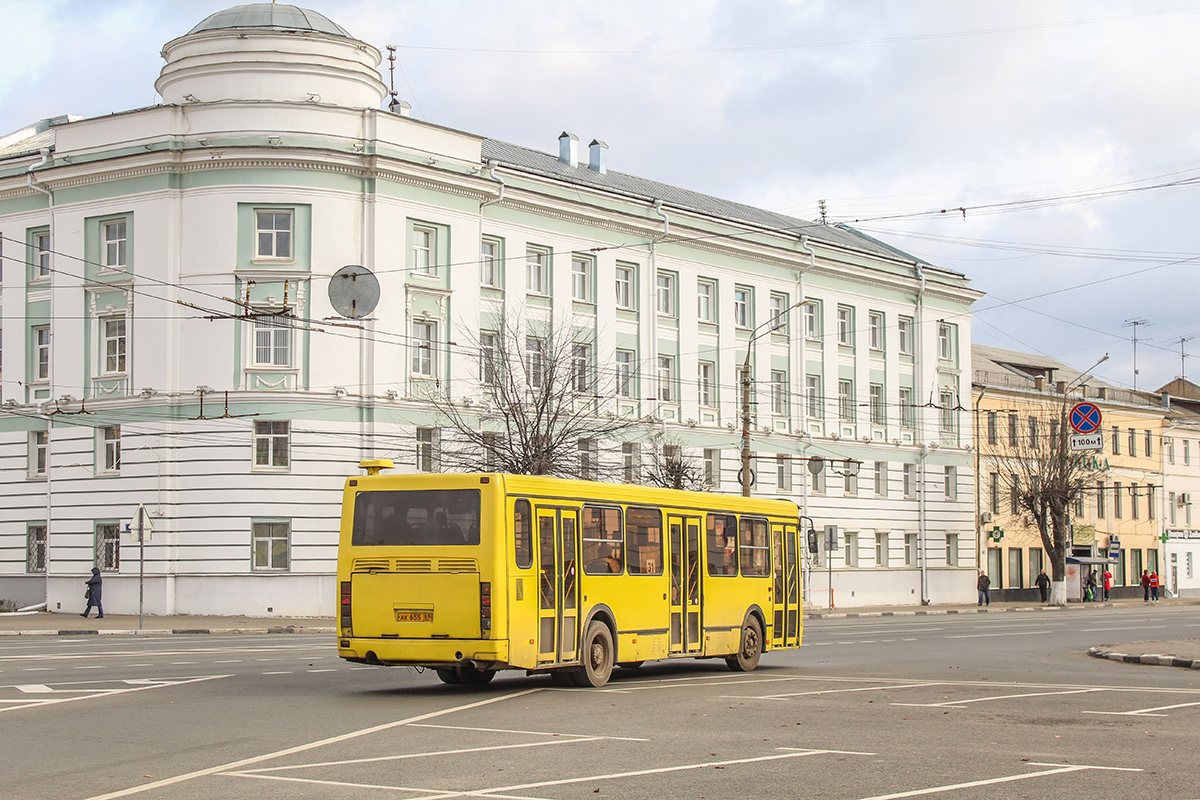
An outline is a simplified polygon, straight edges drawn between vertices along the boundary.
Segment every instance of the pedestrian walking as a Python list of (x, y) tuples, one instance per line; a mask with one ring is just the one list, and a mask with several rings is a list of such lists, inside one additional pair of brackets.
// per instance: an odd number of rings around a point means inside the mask
[(1106, 602), (1109, 600), (1110, 592), (1112, 585), (1113, 576), (1106, 566), (1102, 574), (1103, 584), (1103, 597)]
[(1035, 584), (1040, 592), (1042, 603), (1047, 603), (1049, 599), (1050, 580), (1043, 568), (1039, 573), (1035, 580)]
[(1157, 572), (1151, 572), (1149, 576), (1149, 587), (1152, 602), (1159, 602), (1159, 596), (1160, 580)]
[(981, 571), (977, 582), (978, 594), (978, 606), (990, 605), (990, 580), (986, 573)]
[(1086, 581), (1084, 597), (1085, 602), (1095, 601), (1097, 584), (1096, 574), (1094, 569), (1090, 569), (1087, 576)]
[(86, 584), (85, 597), (87, 601), (87, 606), (81, 616), (87, 618), (92, 607), (95, 606), (98, 612), (98, 618), (103, 618), (104, 614), (102, 604), (102, 579), (99, 567), (93, 567), (91, 576), (87, 579)]
[(1148, 570), (1143, 570), (1143, 571), (1140, 581), (1140, 585), (1142, 586), (1144, 594), (1144, 603), (1150, 603), (1150, 580)]

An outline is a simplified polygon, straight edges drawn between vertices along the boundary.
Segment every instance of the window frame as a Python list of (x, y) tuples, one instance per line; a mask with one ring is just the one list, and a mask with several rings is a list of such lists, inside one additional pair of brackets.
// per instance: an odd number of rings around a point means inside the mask
[(595, 263), (590, 257), (574, 254), (571, 258), (572, 284), (572, 300), (577, 302), (592, 303), (594, 294), (593, 283), (594, 279)]
[[(127, 219), (123, 217), (117, 219), (102, 221), (100, 225), (100, 236), (101, 264), (103, 269), (118, 271), (127, 269), (128, 260), (128, 239), (127, 234), (128, 228)], [(119, 234), (113, 238), (109, 237), (110, 230)]]
[(116, 573), (120, 571), (120, 526), (118, 522), (98, 521), (94, 524), (93, 545), (93, 564), (100, 568), (101, 572)]
[(31, 327), (31, 339), (33, 347), (33, 383), (45, 383), (49, 381), (52, 343), (51, 330), (50, 325), (40, 325)]
[(45, 522), (31, 522), (26, 523), (26, 574), (45, 574), (47, 567), (47, 526)]
[(29, 238), (29, 245), (32, 251), (30, 283), (42, 283), (51, 281), (53, 271), (51, 265), (53, 249), (49, 229), (30, 231)]
[(753, 329), (753, 289), (743, 286), (735, 286), (733, 293), (733, 321), (736, 328), (743, 329)]
[(819, 342), (822, 339), (821, 312), (822, 305), (820, 300), (808, 299), (803, 307), (804, 338), (809, 341)]
[(883, 352), (885, 349), (885, 340), (884, 335), (885, 317), (883, 312), (879, 311), (868, 311), (868, 317), (869, 349), (876, 352)]
[(98, 471), (109, 473), (116, 473), (121, 471), (121, 425), (110, 425), (97, 427), (98, 464), (102, 465)]
[(697, 318), (699, 322), (712, 324), (717, 322), (715, 311), (717, 290), (715, 282), (705, 279), (699, 279), (697, 283)]
[[(125, 314), (100, 317), (99, 322), (100, 341), (104, 375), (118, 375), (127, 373), (128, 341), (128, 322)], [(119, 333), (115, 335), (110, 335), (110, 326), (120, 325)]]
[(713, 389), (715, 378), (716, 366), (715, 362), (707, 361), (697, 361), (697, 391), (698, 405), (708, 408), (713, 407)]
[(291, 466), (291, 435), (290, 420), (254, 420), (253, 425), (253, 467), (255, 471), (289, 471)]
[[(254, 261), (295, 262), (295, 225), (296, 217), (295, 210), (290, 208), (253, 208), (255, 230)], [(263, 215), (270, 215), (274, 224), (280, 217), (287, 219), (287, 228), (271, 227), (262, 227)], [(286, 254), (281, 254), (279, 245), (281, 232), (286, 234), (283, 238), (286, 243)], [(271, 244), (270, 252), (263, 252), (264, 235), (269, 237)]]
[(772, 370), (770, 374), (771, 396), (771, 406), (772, 414), (776, 416), (787, 416), (789, 412), (789, 397), (787, 372), (779, 370)]
[(571, 355), (571, 384), (573, 391), (579, 394), (593, 394), (595, 390), (593, 377), (592, 360), (593, 347), (588, 343), (577, 342), (572, 344)]
[(806, 374), (805, 379), (805, 407), (806, 415), (812, 419), (819, 420), (824, 418), (822, 397), (821, 392), (822, 376), (818, 374)]
[(28, 470), (29, 476), (33, 478), (45, 478), (49, 467), (49, 430), (34, 430), (29, 433)]
[(410, 367), (410, 375), (415, 378), (426, 379), (434, 379), (438, 377), (437, 351), (438, 321), (426, 319), (414, 319), (412, 323)]
[[(291, 520), (279, 519), (253, 519), (251, 523), (251, 572), (289, 572), (291, 565)], [(276, 564), (276, 550), (273, 544), (281, 540), (283, 544), (283, 565)], [(267, 544), (266, 556), (268, 564), (259, 563), (259, 544)], [(282, 537), (276, 530), (276, 526), (282, 526)], [(267, 528), (264, 535), (260, 534), (260, 526)]]
[(550, 252), (543, 248), (532, 246), (527, 246), (525, 259), (526, 271), (526, 293), (547, 297), (550, 293)]
[[(503, 283), (502, 268), (502, 240), (488, 236), (482, 236), (480, 242), (480, 285), (492, 288), (502, 288)], [(492, 252), (487, 252), (489, 247)]]
[(427, 474), (432, 474), (440, 471), (440, 443), (439, 428), (417, 426), (414, 433), (415, 445), (415, 460), (414, 464), (416, 471)]
[(636, 309), (636, 269), (633, 265), (618, 264), (615, 269), (615, 281), (616, 305), (618, 309), (632, 310)]
[(899, 316), (897, 319), (897, 337), (898, 351), (901, 355), (910, 356), (914, 356), (914, 349), (915, 319), (907, 316)]
[(843, 379), (839, 378), (838, 385), (839, 420), (846, 422), (856, 422), (856, 415), (857, 411), (855, 403), (854, 388), (854, 381), (851, 379)]
[[(251, 366), (257, 369), (262, 368), (290, 369), (294, 368), (294, 346), (293, 327), (290, 323), (289, 309), (278, 309), (260, 308), (254, 315), (251, 350)], [(260, 354), (265, 351), (269, 354), (267, 360), (260, 359)], [(283, 353), (282, 364), (279, 354)]]
[(616, 395), (621, 398), (626, 398), (630, 399), (634, 397), (635, 377), (634, 365), (636, 356), (635, 351), (619, 348), (614, 351), (614, 357), (616, 385)]
[(885, 427), (887, 423), (886, 414), (886, 408), (884, 400), (884, 385), (876, 382), (869, 384), (869, 415), (871, 424), (875, 426)]
[(411, 250), (412, 256), (412, 274), (429, 277), (437, 277), (438, 273), (437, 256), (438, 240), (438, 231), (436, 227), (418, 223), (413, 223), (411, 228), (412, 238)]
[(657, 397), (659, 401), (670, 403), (676, 402), (675, 382), (676, 378), (676, 357), (672, 355), (659, 354), (656, 372), (657, 382)]
[(789, 298), (786, 294), (772, 292), (769, 297), (770, 329), (773, 333), (784, 335), (788, 334), (788, 313), (790, 309)]
[(481, 331), (479, 335), (479, 383), (484, 386), (496, 386), (498, 381), (498, 358), (499, 334), (491, 331)]
[(677, 282), (676, 275), (671, 272), (660, 270), (655, 274), (655, 308), (658, 315), (672, 318), (676, 316), (677, 302), (677, 294), (676, 290)]
[(840, 346), (853, 347), (855, 342), (854, 339), (854, 307), (845, 305), (838, 305), (836, 312), (837, 334), (837, 341)]

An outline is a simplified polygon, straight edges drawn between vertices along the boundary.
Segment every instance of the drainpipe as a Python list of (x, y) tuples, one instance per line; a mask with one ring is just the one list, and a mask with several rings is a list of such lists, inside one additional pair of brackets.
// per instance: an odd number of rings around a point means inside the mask
[[(363, 439), (365, 458), (375, 458), (376, 445), (375, 324), (374, 320), (364, 320), (359, 332), (359, 409), (361, 424), (365, 435)], [(362, 257), (364, 266), (374, 272), (375, 266), (377, 223), (377, 192), (369, 193), (367, 188), (375, 186), (364, 178), (362, 200)], [(363, 139), (362, 144), (365, 175), (374, 175), (376, 154), (369, 152), (371, 143), (377, 140), (378, 111), (372, 108), (363, 110)]]
[(661, 404), (661, 393), (657, 384), (658, 369), (657, 308), (656, 281), (657, 269), (656, 252), (657, 244), (669, 235), (670, 225), (669, 217), (662, 207), (663, 203), (661, 199), (655, 199), (653, 203), (653, 211), (664, 220), (664, 231), (650, 241), (649, 266), (646, 284), (648, 288), (645, 295), (649, 309), (648, 319), (649, 341), (648, 353), (651, 370), (650, 374), (654, 376), (655, 414), (659, 412)]
[[(922, 442), (919, 451), (919, 458), (917, 474), (918, 488), (918, 526), (921, 602), (922, 606), (931, 604), (928, 589), (926, 490), (926, 461), (928, 453), (927, 443)], [(924, 392), (924, 368), (925, 352), (923, 346), (923, 317), (924, 295), (926, 291), (926, 278), (920, 262), (914, 262), (914, 266), (919, 282), (919, 287), (916, 302), (915, 338), (916, 366), (916, 385)], [(922, 419), (921, 424), (921, 432), (927, 431), (927, 420)]]
[(488, 176), (499, 184), (499, 194), (494, 198), (483, 201), (480, 205), (480, 209), (487, 206), (501, 202), (503, 200), (506, 186), (504, 180), (496, 174), (497, 163), (494, 159), (487, 161)]
[[(809, 243), (809, 236), (800, 235), (799, 246), (809, 254), (809, 265), (797, 270), (796, 285), (796, 301), (801, 314), (800, 323), (793, 326), (793, 336), (798, 342), (798, 362), (794, 371), (794, 382), (797, 389), (791, 396), (799, 398), (799, 417), (802, 437), (809, 433), (805, 427), (806, 413), (807, 413), (805, 391), (806, 369), (806, 335), (803, 327), (805, 294), (804, 293), (804, 277), (807, 272), (815, 268), (815, 251)], [(805, 470), (804, 489), (803, 499), (805, 503), (803, 514), (808, 515), (807, 502), (807, 470)], [(802, 452), (807, 449), (808, 444), (804, 444)]]
[(55, 293), (54, 289), (55, 279), (53, 268), (55, 261), (54, 252), (56, 244), (54, 232), (54, 196), (53, 191), (35, 180), (35, 170), (46, 165), (50, 159), (51, 148), (42, 148), (40, 161), (29, 166), (27, 170), (27, 184), (33, 190), (45, 194), (48, 200), (49, 234), (50, 248), (49, 257), (51, 266), (50, 277), (50, 299), (48, 332), (50, 353), (48, 373), (49, 390), (46, 398), (38, 403), (38, 414), (47, 421), (45, 468), (46, 485), (45, 502), (46, 524), (45, 563), (45, 588), (47, 608), (49, 608), (51, 566), (52, 495), (52, 433), (53, 421), (51, 416), (45, 413), (45, 407), (54, 397), (54, 374), (56, 362), (54, 347), (55, 336), (54, 329), (55, 312), (54, 307)]

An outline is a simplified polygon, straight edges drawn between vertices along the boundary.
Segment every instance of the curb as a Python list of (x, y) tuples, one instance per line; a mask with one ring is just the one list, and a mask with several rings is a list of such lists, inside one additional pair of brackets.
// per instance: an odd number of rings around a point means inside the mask
[[(927, 616), (965, 614), (1005, 613), (1014, 612), (1049, 612), (1075, 610), (1068, 607), (1050, 606), (1031, 606), (1027, 607), (962, 609), (926, 609), (907, 611), (891, 611), (831, 613), (804, 613), (804, 619), (837, 619), (906, 616)], [(1102, 604), (1096, 607), (1104, 607)]]
[(1186, 659), (1168, 655), (1150, 654), (1126, 654), (1103, 650), (1097, 646), (1089, 649), (1088, 654), (1093, 657), (1121, 662), (1174, 667), (1200, 670), (1200, 659)]
[(201, 635), (276, 634), (336, 634), (335, 627), (304, 627), (288, 626), (280, 627), (214, 629), (109, 629), (102, 630), (92, 629), (72, 629), (21, 631), (0, 631), (0, 637), (9, 636), (47, 636), (130, 635), (138, 636), (157, 635)]

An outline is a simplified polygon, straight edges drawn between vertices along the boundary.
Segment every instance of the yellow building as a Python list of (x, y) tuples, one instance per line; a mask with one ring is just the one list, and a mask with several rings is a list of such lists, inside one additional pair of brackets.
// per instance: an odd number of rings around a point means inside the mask
[(1103, 450), (1093, 453), (1096, 476), (1085, 497), (1073, 509), (1073, 546), (1067, 556), (1082, 559), (1082, 575), (1091, 567), (1085, 559), (1107, 558), (1117, 596), (1138, 594), (1142, 570), (1161, 572), (1159, 552), (1163, 495), (1162, 446), (1166, 411), (1155, 396), (1112, 387), (1061, 362), (1045, 356), (976, 345), (972, 349), (978, 527), (979, 556), (998, 599), (1036, 599), (1035, 579), (1041, 569), (1052, 572), (1035, 522), (1018, 507), (1000, 469), (1000, 458), (1030, 456), (1041, 438), (1056, 433), (1062, 409), (1086, 400), (1100, 409)]

